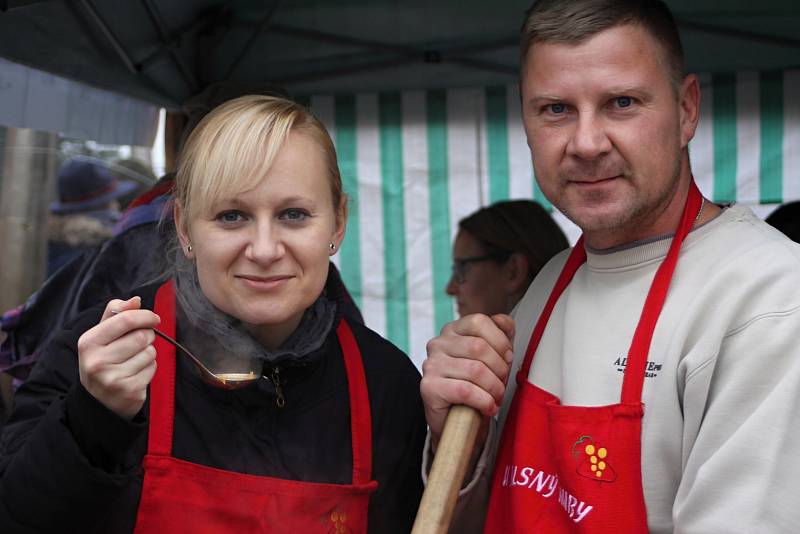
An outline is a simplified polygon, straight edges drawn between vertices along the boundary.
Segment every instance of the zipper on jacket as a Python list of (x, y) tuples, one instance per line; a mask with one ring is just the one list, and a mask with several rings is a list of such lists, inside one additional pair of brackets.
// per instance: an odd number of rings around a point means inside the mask
[(280, 408), (285, 407), (285, 400), (282, 389), (280, 378), (280, 368), (276, 366), (272, 370), (269, 377), (275, 388), (276, 396), (276, 405)]

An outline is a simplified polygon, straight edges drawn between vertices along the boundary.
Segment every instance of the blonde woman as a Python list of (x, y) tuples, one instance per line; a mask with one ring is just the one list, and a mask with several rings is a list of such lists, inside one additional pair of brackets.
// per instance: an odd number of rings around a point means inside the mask
[[(418, 473), (425, 430), (417, 371), (405, 355), (371, 330), (343, 319), (339, 299), (341, 283), (327, 266), (344, 238), (347, 210), (333, 144), (321, 123), (300, 106), (278, 97), (248, 96), (229, 101), (210, 113), (191, 134), (179, 161), (173, 210), (177, 230), (174, 267), (164, 281), (140, 288), (128, 300), (116, 299), (83, 314), (48, 347), (16, 399), (16, 410), (4, 431), (0, 461), (0, 530), (92, 532), (408, 532), (421, 491)], [(192, 353), (220, 381), (202, 373), (184, 352)], [(156, 335), (155, 328), (178, 341), (180, 349)]]

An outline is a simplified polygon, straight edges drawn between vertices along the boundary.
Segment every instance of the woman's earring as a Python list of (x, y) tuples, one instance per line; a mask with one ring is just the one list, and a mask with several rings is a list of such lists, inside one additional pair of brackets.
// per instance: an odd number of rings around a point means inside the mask
[(329, 243), (329, 248), (331, 252), (334, 252), (336, 249), (336, 245), (333, 243)]
[(193, 251), (193, 246), (192, 248), (191, 244), (187, 244), (186, 250), (190, 253)]

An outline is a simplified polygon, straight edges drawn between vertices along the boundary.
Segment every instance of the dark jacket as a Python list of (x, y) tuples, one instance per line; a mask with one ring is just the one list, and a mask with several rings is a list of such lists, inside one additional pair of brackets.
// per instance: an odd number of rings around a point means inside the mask
[[(0, 532), (132, 532), (142, 483), (141, 461), (146, 449), (148, 403), (131, 423), (120, 418), (94, 399), (79, 383), (75, 342), (82, 332), (97, 323), (104, 306), (96, 306), (83, 313), (48, 345), (26, 383), (17, 392), (15, 409), (0, 439)], [(282, 367), (284, 407), (276, 406), (274, 386), (266, 379), (241, 390), (227, 391), (207, 386), (194, 374), (185, 358), (178, 356), (173, 456), (195, 463), (238, 472), (296, 480), (350, 484), (352, 469), (348, 390), (343, 357), (333, 329), (322, 346), (302, 365)], [(419, 392), (419, 374), (409, 359), (394, 346), (364, 326), (350, 322), (362, 354), (369, 393), (373, 431), (373, 477), (380, 485), (370, 501), (369, 518), (370, 533), (409, 532), (422, 490), (420, 476), (421, 451), (426, 430)], [(144, 307), (152, 308), (156, 285), (138, 290)]]

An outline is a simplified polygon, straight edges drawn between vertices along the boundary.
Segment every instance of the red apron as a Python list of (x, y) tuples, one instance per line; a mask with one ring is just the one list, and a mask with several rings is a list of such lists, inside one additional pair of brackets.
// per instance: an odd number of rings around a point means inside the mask
[(528, 382), (529, 370), (539, 343), (556, 302), (586, 258), (582, 237), (574, 247), (557, 281), (533, 331), (522, 366), (516, 377), (518, 385), (506, 420), (494, 469), (488, 513), (484, 531), (488, 533), (532, 532), (631, 533), (647, 532), (647, 516), (642, 487), (640, 439), (644, 406), (641, 400), (646, 364), (653, 332), (665, 300), (683, 240), (690, 230), (700, 209), (702, 198), (693, 181), (681, 220), (666, 257), (656, 272), (631, 344), (623, 381), (620, 403), (601, 407), (565, 406), (560, 403), (560, 399)]
[[(250, 533), (292, 532), (297, 533), (362, 533), (367, 531), (367, 514), (370, 494), (377, 488), (377, 482), (371, 480), (371, 418), (367, 387), (359, 348), (347, 323), (342, 319), (337, 328), (337, 335), (344, 355), (350, 399), (353, 467), (353, 482), (349, 485), (301, 482), (236, 473), (190, 463), (171, 456), (174, 406), (175, 348), (158, 337), (155, 342), (158, 368), (150, 388), (150, 414), (148, 451), (144, 459), (144, 481), (135, 527), (135, 533), (191, 532), (196, 534), (225, 532)], [(174, 289), (171, 281), (158, 289), (154, 310), (162, 318), (161, 327), (170, 336), (175, 336)]]

